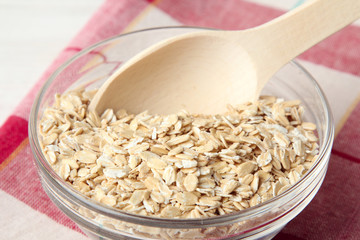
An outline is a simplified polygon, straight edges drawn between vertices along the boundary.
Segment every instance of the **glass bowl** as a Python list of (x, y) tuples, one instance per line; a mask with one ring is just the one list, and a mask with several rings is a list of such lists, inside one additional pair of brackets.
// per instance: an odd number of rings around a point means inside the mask
[(73, 189), (53, 171), (44, 156), (40, 147), (38, 127), (40, 119), (45, 108), (52, 105), (55, 93), (62, 93), (68, 90), (80, 87), (97, 88), (124, 62), (147, 47), (163, 39), (189, 32), (206, 30), (201, 28), (183, 27), (167, 27), (150, 29), (119, 35), (94, 45), (82, 51), (69, 60), (50, 76), (35, 100), (31, 113), (29, 123), (29, 137), (32, 151), (43, 188), (55, 204), (68, 216), (90, 237), (94, 239), (271, 239), (290, 221), (304, 209), (318, 192), (326, 173), (334, 135), (334, 128), (329, 105), (321, 89), (313, 77), (301, 66), (295, 62), (291, 62), (282, 68), (268, 83), (261, 94), (278, 96), (288, 100), (295, 99), (300, 99), (305, 109), (305, 120), (316, 123), (319, 140), (319, 156), (312, 167), (301, 180), (283, 193), (263, 203), (236, 213), (215, 217), (196, 219), (164, 219), (130, 214), (92, 201)]

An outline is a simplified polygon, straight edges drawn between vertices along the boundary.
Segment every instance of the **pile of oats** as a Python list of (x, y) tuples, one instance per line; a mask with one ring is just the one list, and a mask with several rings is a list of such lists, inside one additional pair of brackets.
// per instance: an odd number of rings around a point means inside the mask
[(282, 193), (299, 180), (312, 165), (318, 155), (318, 148), (315, 124), (301, 121), (304, 110), (299, 101), (286, 101), (270, 96), (262, 96), (258, 102), (228, 107), (228, 112), (222, 115), (202, 115), (190, 114), (185, 111), (166, 116), (154, 115), (145, 112), (135, 115), (122, 110), (115, 113), (110, 108), (100, 116), (87, 110), (88, 104), (96, 91), (71, 91), (63, 95), (56, 95), (54, 105), (45, 110), (39, 127), (43, 152), (53, 169), (76, 190), (96, 201), (118, 209), (137, 214), (170, 218), (201, 218), (227, 214), (254, 206)]

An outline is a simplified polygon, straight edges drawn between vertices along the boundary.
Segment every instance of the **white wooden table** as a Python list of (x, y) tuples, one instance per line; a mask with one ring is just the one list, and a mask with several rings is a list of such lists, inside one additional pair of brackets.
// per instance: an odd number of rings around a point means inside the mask
[(4, 0), (0, 0), (0, 127), (22, 99), (35, 83), (61, 50), (65, 47), (72, 38), (82, 27), (101, 4), (103, 1), (97, 0)]

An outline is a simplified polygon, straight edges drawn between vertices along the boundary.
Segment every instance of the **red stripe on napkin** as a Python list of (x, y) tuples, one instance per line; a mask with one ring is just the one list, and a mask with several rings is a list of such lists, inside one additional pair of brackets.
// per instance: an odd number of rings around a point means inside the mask
[(140, 14), (149, 4), (149, 3), (145, 1), (120, 0), (107, 0), (102, 6), (92, 17), (87, 23), (84, 27), (70, 43), (69, 46), (76, 46), (82, 48), (84, 48), (103, 40), (108, 38), (119, 34), (123, 32), (126, 27), (132, 22), (134, 18)]
[[(359, 185), (360, 179), (360, 164), (348, 161), (336, 155), (332, 155), (330, 159), (328, 170), (324, 181), (318, 193), (306, 208), (284, 228), (280, 234), (280, 239), (294, 239), (292, 238), (282, 238), (283, 234), (296, 236), (298, 238), (318, 240), (323, 239), (359, 239), (360, 233), (360, 220), (359, 216), (360, 210), (360, 206), (359, 202), (360, 196), (360, 189)], [(273, 240), (279, 240), (276, 236)]]
[[(284, 11), (279, 10), (244, 1), (234, 0), (221, 1), (215, 0), (185, 0), (176, 2), (176, 8), (173, 0), (164, 0), (159, 3), (158, 7), (179, 21), (186, 25), (193, 25), (231, 30), (235, 30), (251, 28), (267, 22), (276, 17), (282, 15)], [(349, 26), (318, 44), (299, 56), (299, 58), (334, 69), (360, 76), (360, 28), (356, 26)]]
[(191, 0), (176, 1), (176, 7), (174, 7), (174, 0), (162, 0), (157, 6), (172, 17), (186, 25), (191, 25), (216, 28), (230, 30), (244, 29), (257, 26), (266, 22), (282, 14), (282, 11), (262, 6), (244, 1), (234, 0), (221, 1), (215, 0), (199, 0), (195, 1)]
[(288, 234), (281, 232), (275, 236), (273, 240), (306, 240), (303, 238), (301, 238), (291, 234)]
[(330, 68), (360, 76), (360, 27), (352, 25), (350, 25), (321, 42), (299, 56), (301, 59), (305, 60), (326, 66)]
[(15, 116), (10, 116), (6, 121), (2, 127), (0, 129), (0, 171), (1, 169), (2, 164), (10, 155), (20, 144), (26, 137), (27, 139), (28, 127), (28, 123), (25, 119)]

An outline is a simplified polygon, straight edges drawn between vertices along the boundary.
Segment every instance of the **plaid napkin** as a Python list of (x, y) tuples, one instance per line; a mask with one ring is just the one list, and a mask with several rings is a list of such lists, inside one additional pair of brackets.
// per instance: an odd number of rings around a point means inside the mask
[[(104, 39), (127, 31), (156, 26), (183, 25), (201, 26), (228, 29), (243, 29), (256, 26), (266, 22), (303, 2), (294, 0), (280, 0), (276, 1), (260, 0), (253, 1), (229, 0), (224, 1), (214, 0), (184, 0), (180, 1), (170, 0), (147, 1), (143, 0), (106, 0), (87, 24), (54, 61), (17, 108), (0, 129), (0, 239), (87, 239), (77, 226), (59, 210), (50, 200), (42, 189), (34, 165), (28, 139), (27, 128), (30, 109), (34, 99), (41, 86), (55, 69), (68, 58), (82, 49)], [(274, 239), (360, 239), (360, 91), (360, 24), (355, 23), (310, 49), (299, 57), (300, 61), (319, 82), (326, 94), (331, 105), (336, 125), (336, 136), (327, 175), (319, 192), (305, 210), (285, 227)]]

